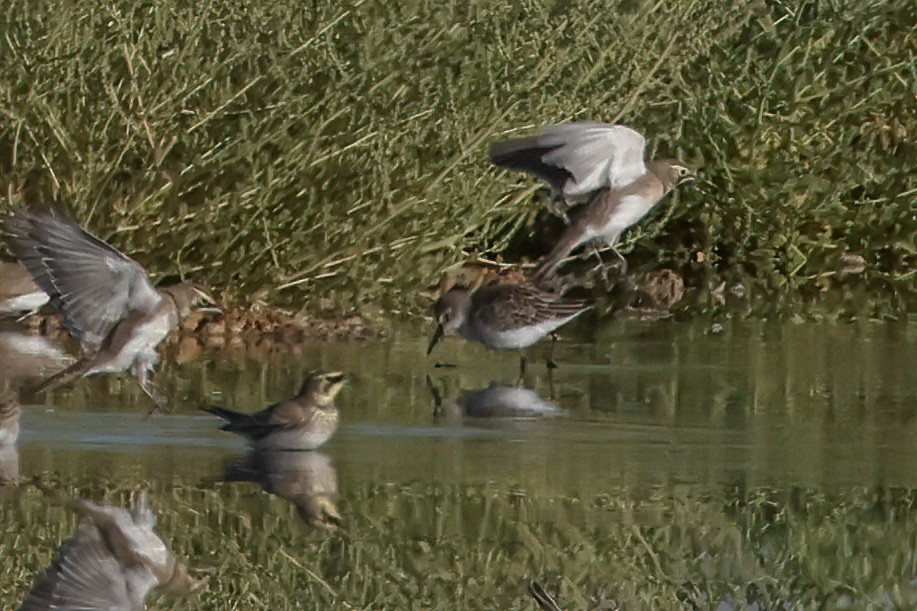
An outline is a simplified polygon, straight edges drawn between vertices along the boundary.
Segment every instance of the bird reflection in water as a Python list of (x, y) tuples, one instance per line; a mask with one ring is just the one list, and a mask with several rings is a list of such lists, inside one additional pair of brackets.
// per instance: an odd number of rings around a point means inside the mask
[(229, 482), (245, 481), (257, 483), (266, 491), (291, 502), (304, 522), (313, 527), (326, 528), (339, 525), (342, 519), (335, 502), (338, 492), (337, 473), (330, 458), (326, 454), (316, 451), (278, 450), (262, 450), (254, 449), (240, 460), (226, 464), (223, 480)]
[(36, 486), (51, 498), (78, 514), (81, 519), (77, 533), (60, 547), (58, 556), (46, 570), (37, 577), (20, 609), (28, 611), (43, 609), (143, 609), (145, 599), (154, 588), (173, 595), (185, 595), (200, 589), (207, 582), (190, 576), (186, 567), (174, 556), (165, 543), (154, 531), (155, 516), (148, 507), (146, 493), (142, 492), (133, 498), (130, 510), (81, 499), (72, 499), (37, 482)]
[(473, 390), (461, 391), (456, 399), (444, 399), (441, 392), (428, 376), (427, 383), (434, 400), (434, 415), (443, 418), (524, 418), (555, 417), (567, 413), (553, 401), (543, 398), (533, 390), (520, 386), (494, 382), (484, 388)]

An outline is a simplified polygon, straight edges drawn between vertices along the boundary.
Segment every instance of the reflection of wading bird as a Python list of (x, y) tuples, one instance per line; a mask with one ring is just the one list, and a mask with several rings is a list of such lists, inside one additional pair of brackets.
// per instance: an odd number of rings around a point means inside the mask
[(203, 409), (228, 421), (221, 429), (242, 435), (257, 448), (281, 450), (312, 450), (322, 445), (332, 436), (338, 425), (339, 415), (333, 401), (346, 382), (346, 375), (340, 372), (310, 374), (295, 397), (272, 405), (259, 412), (249, 414), (218, 407), (203, 407)]
[(626, 268), (626, 261), (613, 245), (624, 230), (638, 222), (659, 201), (680, 182), (691, 177), (690, 171), (677, 160), (658, 160), (644, 163), (645, 140), (638, 132), (624, 126), (587, 122), (548, 126), (535, 136), (504, 141), (492, 145), (490, 152), (492, 162), (508, 169), (526, 172), (540, 177), (562, 195), (567, 204), (586, 203), (563, 234), (555, 247), (536, 268), (534, 278), (541, 280), (547, 278), (575, 248), (584, 243), (601, 240), (609, 244)]
[(269, 493), (274, 494), (293, 503), (300, 517), (310, 526), (325, 528), (339, 524), (342, 519), (335, 504), (335, 497), (338, 491), (337, 474), (329, 457), (318, 451), (253, 450), (240, 461), (226, 466), (223, 481), (251, 481), (259, 484)]
[(156, 348), (198, 304), (213, 304), (212, 298), (191, 283), (182, 283), (158, 290), (153, 287), (141, 266), (103, 241), (89, 234), (59, 212), (33, 212), (20, 209), (4, 220), (9, 246), (20, 262), (31, 273), (35, 283), (49, 295), (51, 304), (62, 319), (67, 330), (81, 342), (85, 356), (71, 366), (45, 381), (35, 392), (42, 392), (78, 378), (98, 373), (115, 373), (129, 370), (145, 393), (158, 404), (147, 385), (158, 361)]
[[(455, 287), (445, 293), (434, 305), (434, 315), (437, 325), (428, 347), (427, 354), (431, 352), (442, 336), (454, 331), (466, 339), (479, 342), (491, 348), (502, 349), (525, 349), (592, 307), (584, 302), (567, 300), (528, 284), (491, 284), (472, 291), (463, 287)], [(521, 372), (525, 371), (524, 356), (521, 362)]]
[(144, 608), (144, 598), (156, 587), (175, 594), (188, 594), (205, 584), (190, 577), (185, 566), (177, 560), (160, 537), (154, 532), (155, 516), (147, 506), (145, 492), (133, 502), (131, 511), (80, 499), (71, 499), (38, 485), (45, 493), (63, 503), (82, 518), (75, 536), (61, 546), (58, 556), (47, 570), (37, 577), (21, 608), (25, 611), (35, 611), (47, 609), (108, 609), (127, 610)]
[(554, 402), (543, 398), (534, 391), (523, 387), (493, 382), (487, 387), (474, 390), (462, 391), (456, 400), (443, 400), (441, 394), (432, 384), (431, 379), (426, 379), (433, 395), (435, 406), (434, 415), (438, 417), (497, 418), (529, 418), (558, 416), (565, 412)]

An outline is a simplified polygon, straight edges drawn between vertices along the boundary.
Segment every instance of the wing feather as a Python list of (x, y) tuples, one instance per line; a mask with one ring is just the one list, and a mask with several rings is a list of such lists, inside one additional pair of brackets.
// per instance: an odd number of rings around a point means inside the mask
[(643, 158), (645, 145), (643, 136), (627, 126), (587, 122), (576, 122), (546, 127), (535, 136), (496, 143), (491, 149), (491, 160), (497, 165), (539, 176), (568, 198), (581, 198), (603, 188), (617, 189), (628, 185), (648, 172)]
[(63, 320), (68, 331), (80, 340), (86, 350), (95, 351), (114, 327), (132, 311), (152, 311), (162, 298), (150, 282), (144, 269), (137, 263), (101, 240), (85, 231), (60, 212), (35, 212), (19, 209), (6, 219), (7, 241), (22, 265), (28, 269), (36, 283), (51, 297), (51, 303)]

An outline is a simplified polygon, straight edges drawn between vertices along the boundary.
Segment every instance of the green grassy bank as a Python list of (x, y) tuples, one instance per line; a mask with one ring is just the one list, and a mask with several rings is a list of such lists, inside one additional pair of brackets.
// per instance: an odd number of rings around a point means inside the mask
[[(702, 169), (711, 186), (669, 197), (623, 244), (636, 272), (670, 266), (685, 277), (694, 311), (722, 308), (709, 294), (722, 282), (741, 282), (748, 292), (740, 309), (766, 313), (823, 312), (847, 316), (897, 317), (917, 304), (915, 130), (917, 12), (909, 2), (633, 1), (580, 0), (506, 3), (465, 1), (254, 3), (231, 0), (163, 3), (5, 0), (0, 21), (0, 190), (6, 200), (34, 205), (54, 198), (70, 203), (75, 216), (159, 275), (192, 277), (245, 301), (255, 297), (330, 314), (368, 306), (413, 312), (424, 306), (412, 289), (431, 284), (445, 268), (473, 256), (525, 255), (505, 247), (528, 228), (543, 200), (533, 181), (497, 171), (485, 161), (489, 141), (541, 124), (581, 118), (623, 122), (647, 133), (650, 154), (678, 155)], [(854, 275), (837, 274), (842, 254), (862, 255), (866, 270)]]
[[(724, 497), (699, 497), (674, 489), (674, 498), (657, 498), (622, 489), (588, 499), (543, 496), (536, 490), (494, 486), (401, 486), (392, 484), (354, 489), (338, 503), (346, 525), (328, 532), (308, 529), (286, 501), (243, 487), (202, 490), (179, 486), (150, 495), (159, 516), (158, 530), (176, 553), (209, 579), (206, 589), (191, 599), (171, 604), (167, 598), (153, 608), (246, 609), (351, 608), (418, 609), (535, 609), (526, 591), (530, 579), (543, 581), (565, 609), (681, 609), (712, 608), (720, 601), (736, 604), (757, 602), (763, 608), (906, 608), (916, 600), (909, 575), (914, 563), (913, 537), (917, 536), (913, 494), (898, 490), (853, 490), (839, 498), (803, 489), (788, 494), (727, 492)], [(0, 549), (10, 560), (0, 571), (0, 600), (8, 607), (21, 599), (37, 573), (50, 563), (61, 541), (71, 536), (77, 521), (60, 509), (47, 510), (47, 500), (29, 487), (22, 487), (16, 501), (0, 506), (0, 515), (11, 527), (0, 535)], [(70, 491), (125, 505), (130, 485), (110, 483)]]

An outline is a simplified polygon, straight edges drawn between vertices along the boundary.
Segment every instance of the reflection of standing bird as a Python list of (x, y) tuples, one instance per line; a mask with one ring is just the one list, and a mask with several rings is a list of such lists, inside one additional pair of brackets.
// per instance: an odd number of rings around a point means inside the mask
[(645, 140), (639, 133), (625, 126), (588, 122), (577, 122), (546, 127), (534, 136), (508, 140), (494, 144), (490, 151), (491, 162), (503, 167), (536, 175), (549, 183), (569, 204), (586, 203), (553, 249), (537, 267), (533, 277), (539, 280), (547, 278), (573, 250), (583, 243), (598, 240), (608, 243), (626, 267), (626, 261), (614, 246), (621, 233), (639, 221), (659, 201), (680, 182), (691, 177), (691, 171), (677, 160), (644, 161)]
[(438, 391), (431, 386), (437, 410), (436, 415), (450, 417), (485, 418), (530, 418), (558, 416), (565, 412), (553, 401), (544, 399), (533, 390), (520, 386), (492, 382), (488, 387), (472, 390), (462, 391), (457, 400), (443, 400)]
[(259, 484), (269, 493), (274, 494), (293, 503), (302, 519), (310, 526), (326, 528), (341, 523), (341, 517), (335, 503), (335, 498), (338, 492), (337, 474), (329, 457), (318, 451), (310, 452), (279, 450), (253, 450), (241, 461), (227, 466), (223, 481), (251, 481)]
[(427, 350), (428, 355), (442, 336), (455, 331), (466, 339), (479, 342), (491, 348), (504, 349), (522, 349), (530, 346), (592, 307), (584, 302), (567, 300), (528, 284), (491, 284), (472, 291), (462, 287), (455, 287), (445, 293), (434, 305), (434, 315), (437, 326)]
[(20, 418), (21, 410), (19, 405), (14, 399), (4, 400), (0, 397), (0, 489), (17, 484), (19, 479), (19, 456), (16, 444), (20, 430)]
[(172, 593), (189, 593), (201, 587), (204, 582), (191, 578), (185, 566), (177, 560), (160, 537), (154, 531), (155, 517), (147, 506), (145, 492), (132, 505), (131, 511), (80, 499), (67, 499), (61, 494), (39, 486), (47, 494), (63, 502), (81, 517), (81, 523), (75, 536), (61, 546), (59, 554), (50, 567), (37, 577), (21, 608), (25, 611), (52, 609), (100, 609), (131, 610), (144, 608), (144, 600), (152, 589), (159, 588)]
[(156, 348), (198, 304), (212, 304), (212, 298), (192, 284), (184, 283), (158, 290), (151, 285), (144, 269), (137, 263), (99, 239), (89, 234), (58, 212), (33, 212), (20, 209), (6, 219), (5, 225), (11, 250), (32, 275), (35, 281), (50, 297), (50, 302), (62, 319), (67, 330), (80, 341), (86, 356), (42, 384), (37, 392), (48, 390), (77, 378), (98, 373), (114, 373), (129, 370), (146, 394), (153, 398), (147, 382), (158, 361)]
[(36, 285), (28, 271), (22, 266), (14, 262), (0, 261), (0, 315), (37, 310), (47, 303), (49, 299), (48, 295)]
[(295, 397), (272, 405), (259, 412), (246, 414), (219, 407), (207, 407), (201, 408), (228, 421), (221, 429), (243, 435), (257, 448), (283, 450), (312, 450), (322, 445), (332, 436), (338, 425), (339, 415), (334, 403), (335, 398), (346, 382), (346, 375), (340, 372), (310, 374)]

